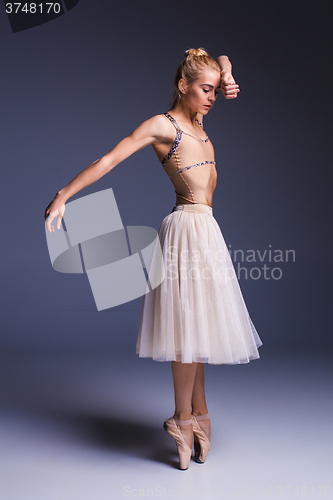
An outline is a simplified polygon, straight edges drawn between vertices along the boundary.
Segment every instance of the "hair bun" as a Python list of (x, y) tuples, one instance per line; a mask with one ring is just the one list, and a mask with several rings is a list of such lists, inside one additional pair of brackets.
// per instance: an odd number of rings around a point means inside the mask
[(206, 51), (201, 47), (197, 49), (195, 49), (191, 48), (185, 52), (185, 58), (195, 57), (199, 57), (206, 56), (208, 55)]
[(210, 56), (207, 53), (202, 47), (196, 49), (192, 48), (185, 51), (185, 57), (178, 67), (174, 81), (174, 92), (172, 104), (172, 109), (181, 100), (183, 95), (180, 91), (179, 82), (182, 79), (191, 87), (201, 76), (207, 69), (210, 69), (218, 72), (219, 78), (221, 74), (221, 69), (218, 63)]

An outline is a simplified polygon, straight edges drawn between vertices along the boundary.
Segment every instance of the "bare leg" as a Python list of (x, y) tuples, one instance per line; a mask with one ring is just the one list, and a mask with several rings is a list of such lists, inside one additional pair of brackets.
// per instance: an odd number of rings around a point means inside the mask
[[(197, 363), (182, 363), (173, 361), (171, 364), (174, 385), (175, 401), (175, 409), (174, 418), (178, 420), (187, 420), (191, 419), (192, 396), (197, 366)], [(188, 426), (180, 426), (180, 429), (189, 447), (192, 448), (193, 436), (192, 426), (186, 425)]]
[[(197, 416), (206, 414), (208, 411), (205, 396), (204, 373), (204, 363), (197, 363), (197, 367), (195, 377), (193, 388), (192, 399), (192, 411), (193, 415)], [(203, 430), (207, 436), (210, 441), (211, 437), (211, 432), (210, 419), (200, 421), (200, 426)], [(195, 447), (197, 441), (195, 438)]]

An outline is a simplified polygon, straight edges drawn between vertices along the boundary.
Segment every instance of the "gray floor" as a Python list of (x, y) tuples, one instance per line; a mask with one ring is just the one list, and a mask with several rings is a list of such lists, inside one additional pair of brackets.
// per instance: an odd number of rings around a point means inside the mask
[(228, 366), (206, 366), (206, 389), (213, 430), (211, 451), (205, 464), (192, 463), (187, 471), (179, 471), (175, 444), (162, 428), (163, 420), (173, 414), (173, 393), (170, 364), (139, 358), (131, 351), (117, 349), (102, 352), (2, 352), (1, 361), (0, 463), (1, 467), (0, 499), (49, 500), (105, 500), (137, 497), (150, 498), (168, 497), (191, 498), (333, 498), (332, 365), (330, 352), (287, 352), (262, 346), (261, 358), (246, 365)]

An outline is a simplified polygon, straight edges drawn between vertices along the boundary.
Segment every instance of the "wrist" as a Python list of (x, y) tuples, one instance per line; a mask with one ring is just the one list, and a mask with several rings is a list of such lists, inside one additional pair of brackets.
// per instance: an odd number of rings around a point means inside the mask
[(65, 188), (62, 189), (57, 192), (57, 198), (64, 204), (66, 203), (69, 197), (69, 196), (66, 195)]
[(221, 71), (231, 71), (231, 63), (228, 57), (229, 56), (222, 55), (217, 58), (217, 61), (221, 69)]

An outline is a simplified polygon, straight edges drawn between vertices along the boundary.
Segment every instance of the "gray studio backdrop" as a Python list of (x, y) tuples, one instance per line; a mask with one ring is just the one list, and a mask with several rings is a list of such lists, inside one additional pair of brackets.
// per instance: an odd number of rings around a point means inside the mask
[[(102, 311), (97, 310), (86, 274), (62, 274), (52, 269), (46, 243), (43, 213), (55, 194), (87, 166), (107, 152), (144, 120), (168, 110), (175, 71), (187, 48), (203, 46), (213, 57), (228, 54), (241, 91), (237, 99), (228, 101), (221, 95), (203, 124), (215, 147), (218, 175), (218, 182), (213, 201), (213, 212), (231, 252), (236, 266), (240, 265), (240, 284), (252, 319), (264, 343), (261, 352), (270, 347), (285, 349), (331, 347), (331, 249), (329, 236), (331, 209), (329, 129), (332, 99), (330, 91), (329, 2), (321, 1), (315, 6), (301, 2), (182, 2), (118, 2), (81, 0), (74, 9), (49, 23), (13, 34), (4, 9), (0, 5), (1, 61), (1, 203), (2, 207), (1, 322), (1, 350), (31, 350), (112, 349), (118, 346), (134, 351), (139, 322), (142, 298)], [(174, 189), (152, 149), (148, 147), (132, 156), (99, 181), (80, 192), (69, 201), (109, 188), (113, 190), (124, 225), (157, 228), (175, 204)]]

